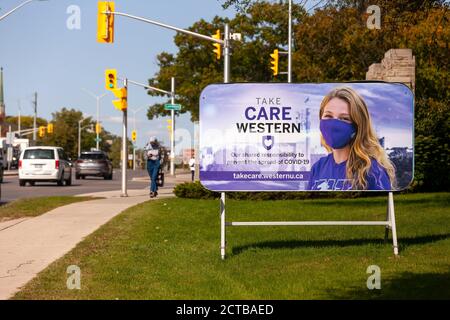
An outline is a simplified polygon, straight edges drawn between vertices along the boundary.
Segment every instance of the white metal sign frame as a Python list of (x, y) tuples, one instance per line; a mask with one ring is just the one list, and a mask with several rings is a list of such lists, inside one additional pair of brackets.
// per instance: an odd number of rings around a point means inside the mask
[(252, 222), (248, 221), (236, 222), (226, 222), (226, 210), (225, 203), (226, 197), (225, 192), (221, 192), (220, 205), (221, 236), (220, 252), (222, 260), (225, 259), (226, 253), (226, 227), (229, 226), (340, 226), (344, 225), (349, 226), (385, 226), (385, 241), (387, 241), (390, 229), (392, 232), (393, 250), (395, 257), (399, 254), (398, 249), (396, 223), (394, 205), (393, 192), (388, 192), (388, 199), (386, 219), (385, 221), (268, 221)]

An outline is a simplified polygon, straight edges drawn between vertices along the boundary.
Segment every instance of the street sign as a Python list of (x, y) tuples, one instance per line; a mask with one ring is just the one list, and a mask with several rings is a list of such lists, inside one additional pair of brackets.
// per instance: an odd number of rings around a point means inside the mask
[(165, 104), (164, 107), (165, 110), (174, 110), (178, 111), (181, 110), (181, 105), (179, 104)]
[(95, 138), (95, 140), (94, 138), (95, 142), (101, 142), (102, 139), (100, 138)]

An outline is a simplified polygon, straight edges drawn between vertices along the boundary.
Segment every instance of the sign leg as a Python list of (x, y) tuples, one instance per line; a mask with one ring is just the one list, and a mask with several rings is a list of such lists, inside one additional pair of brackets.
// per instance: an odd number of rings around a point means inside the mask
[(391, 228), (391, 224), (390, 207), (389, 196), (388, 194), (388, 198), (386, 210), (386, 221), (390, 224), (385, 227), (385, 231), (384, 242), (386, 243), (388, 241), (389, 235), (389, 229)]
[(220, 248), (222, 261), (223, 260), (225, 259), (226, 241), (225, 234), (226, 229), (225, 220), (225, 192), (221, 192), (220, 206), (220, 210), (221, 230), (221, 243)]
[(394, 254), (396, 256), (398, 256), (398, 247), (397, 238), (396, 223), (394, 206), (393, 193), (391, 192), (390, 191), (388, 196), (389, 198), (389, 213), (391, 221), (392, 237), (393, 242)]

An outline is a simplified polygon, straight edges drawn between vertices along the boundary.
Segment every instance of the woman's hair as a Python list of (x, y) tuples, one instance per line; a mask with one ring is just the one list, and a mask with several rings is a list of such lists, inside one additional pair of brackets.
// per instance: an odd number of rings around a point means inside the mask
[[(349, 112), (351, 120), (356, 128), (356, 134), (350, 143), (350, 152), (346, 166), (346, 178), (353, 180), (352, 187), (355, 189), (367, 189), (367, 180), (366, 178), (371, 166), (371, 158), (375, 159), (383, 168), (385, 168), (391, 183), (391, 187), (395, 187), (395, 171), (394, 167), (381, 146), (376, 135), (375, 131), (372, 126), (367, 106), (365, 102), (360, 95), (355, 92), (352, 88), (346, 87), (340, 87), (334, 89), (323, 98), (320, 107), (319, 117), (321, 120), (325, 107), (329, 101), (334, 98), (338, 98), (346, 102), (349, 107)], [(322, 145), (331, 153), (332, 148), (327, 145), (322, 136), (321, 138)]]

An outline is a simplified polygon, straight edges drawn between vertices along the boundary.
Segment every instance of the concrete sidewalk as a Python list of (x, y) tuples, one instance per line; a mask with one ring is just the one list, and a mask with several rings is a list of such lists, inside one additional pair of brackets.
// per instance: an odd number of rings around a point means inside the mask
[[(54, 209), (38, 217), (17, 219), (0, 223), (0, 299), (7, 299), (13, 296), (23, 286), (51, 263), (61, 257), (72, 249), (87, 236), (121, 212), (130, 207), (143, 202), (149, 200), (148, 189), (128, 190), (128, 197), (120, 197), (120, 191), (101, 192), (88, 195), (106, 197), (104, 199), (75, 203)], [(173, 197), (172, 188), (161, 188), (158, 192), (158, 198)]]

